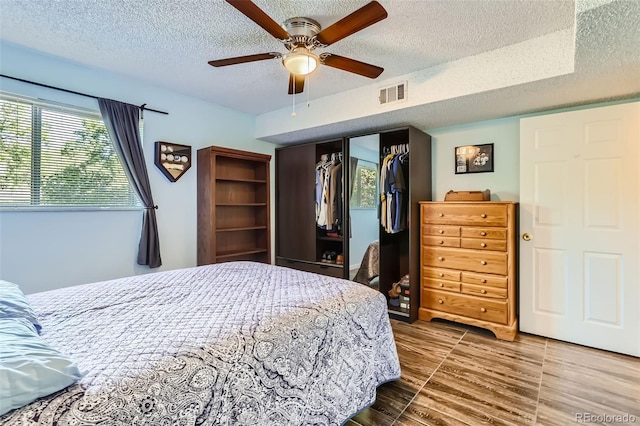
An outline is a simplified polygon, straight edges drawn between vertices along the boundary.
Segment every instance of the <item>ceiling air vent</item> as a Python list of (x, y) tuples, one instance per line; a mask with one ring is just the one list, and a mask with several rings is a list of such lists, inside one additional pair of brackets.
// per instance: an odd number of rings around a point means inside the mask
[(407, 82), (403, 82), (386, 87), (380, 89), (379, 96), (379, 102), (381, 105), (386, 104), (405, 101), (407, 96)]

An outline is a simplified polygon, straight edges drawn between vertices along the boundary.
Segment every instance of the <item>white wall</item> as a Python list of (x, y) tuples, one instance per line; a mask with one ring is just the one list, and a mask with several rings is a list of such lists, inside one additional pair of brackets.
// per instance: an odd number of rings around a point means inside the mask
[[(141, 223), (141, 211), (110, 210), (106, 211), (0, 211), (0, 278), (20, 284), (25, 294), (83, 283), (196, 265), (196, 149), (208, 146), (217, 145), (274, 155), (275, 145), (254, 139), (254, 117), (149, 85), (144, 82), (86, 67), (57, 58), (3, 43), (0, 49), (0, 71), (6, 75), (139, 105), (147, 102), (147, 107), (169, 112), (169, 116), (146, 111), (143, 143), (150, 181), (157, 210), (163, 266), (157, 269), (136, 265)], [(160, 140), (192, 146), (193, 167), (175, 183), (171, 183), (153, 164), (154, 142)], [(0, 90), (98, 109), (96, 100), (0, 78)], [(272, 187), (272, 208), (274, 191)]]
[[(612, 105), (629, 102), (640, 101), (640, 97), (631, 99), (578, 106), (516, 116), (449, 127), (422, 130), (432, 136), (432, 163), (433, 193), (434, 201), (442, 201), (447, 191), (452, 190), (480, 190), (491, 189), (491, 201), (519, 201), (520, 195), (520, 170), (519, 166), (520, 160), (520, 126), (519, 122), (521, 118)], [(485, 144), (494, 142), (494, 172), (465, 174), (456, 175), (454, 167), (454, 149), (458, 146)]]
[[(422, 130), (432, 136), (432, 159), (433, 197), (434, 201), (442, 201), (449, 190), (461, 191), (490, 189), (492, 201), (519, 201), (519, 117), (506, 118), (445, 128)], [(455, 164), (454, 149), (458, 146), (487, 144), (494, 143), (494, 172), (463, 174), (455, 174)]]
[[(335, 123), (342, 124), (350, 120), (367, 119), (362, 121), (366, 127), (385, 117), (375, 117), (386, 112), (407, 110), (408, 115), (413, 107), (434, 104), (467, 96), (569, 74), (574, 72), (575, 43), (575, 30), (572, 26), (562, 30), (490, 51), (438, 65), (401, 76), (386, 79), (384, 74), (370, 84), (348, 91), (314, 99), (307, 108), (300, 108), (294, 121), (290, 118), (291, 108), (287, 107), (259, 115), (256, 120), (256, 137), (266, 140), (275, 136)], [(406, 81), (409, 95), (406, 102), (379, 105), (379, 88)], [(391, 114), (402, 122), (400, 114)]]

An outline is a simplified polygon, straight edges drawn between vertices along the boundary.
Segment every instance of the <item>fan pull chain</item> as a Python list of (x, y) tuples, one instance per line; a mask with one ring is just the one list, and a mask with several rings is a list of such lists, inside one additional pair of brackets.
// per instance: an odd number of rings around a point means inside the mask
[(295, 117), (297, 115), (295, 111), (295, 83), (294, 81), (294, 86), (292, 96), (293, 103), (292, 106), (292, 111), (291, 116)]
[(309, 75), (306, 75), (305, 78), (306, 81), (305, 82), (307, 98), (307, 107), (310, 107), (309, 93), (310, 91), (309, 82), (310, 80)]

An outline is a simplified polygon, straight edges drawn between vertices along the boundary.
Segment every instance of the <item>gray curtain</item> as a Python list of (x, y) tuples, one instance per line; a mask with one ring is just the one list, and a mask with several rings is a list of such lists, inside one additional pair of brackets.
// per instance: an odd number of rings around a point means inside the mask
[(137, 263), (141, 265), (147, 265), (151, 268), (156, 268), (162, 265), (161, 259), (157, 223), (155, 211), (157, 207), (154, 203), (144, 158), (139, 130), (139, 107), (117, 101), (99, 98), (98, 102), (103, 120), (124, 167), (125, 172), (128, 176), (133, 187), (144, 205), (144, 210), (142, 232), (140, 240)]
[(350, 180), (349, 184), (350, 186), (349, 193), (349, 197), (350, 199), (353, 193), (356, 174), (356, 171), (358, 162), (358, 158), (354, 157), (350, 157), (350, 165), (349, 163), (350, 171)]

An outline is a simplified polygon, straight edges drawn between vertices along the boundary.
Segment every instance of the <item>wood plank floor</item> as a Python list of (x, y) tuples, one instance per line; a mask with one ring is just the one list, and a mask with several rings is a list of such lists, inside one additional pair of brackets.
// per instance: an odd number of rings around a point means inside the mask
[(347, 422), (345, 426), (436, 425), (539, 425), (560, 426), (583, 423), (606, 425), (613, 424), (640, 424), (640, 359), (584, 347), (541, 337), (520, 333), (514, 342), (499, 341), (488, 331), (449, 322), (434, 321), (430, 322), (418, 321), (412, 324), (391, 320), (402, 370), (401, 380), (379, 386), (376, 402)]

